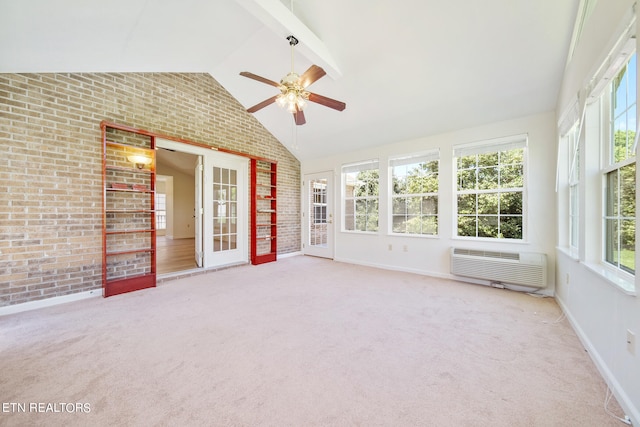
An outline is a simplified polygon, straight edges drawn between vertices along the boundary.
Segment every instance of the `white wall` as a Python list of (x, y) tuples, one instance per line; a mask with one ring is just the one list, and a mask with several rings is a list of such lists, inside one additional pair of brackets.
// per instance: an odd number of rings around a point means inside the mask
[[(580, 250), (581, 261), (570, 257), (566, 249), (566, 203), (567, 192), (561, 190), (558, 194), (558, 204), (565, 207), (558, 217), (559, 229), (561, 233), (558, 237), (556, 297), (589, 353), (625, 411), (635, 425), (640, 425), (640, 346), (636, 343), (636, 356), (627, 351), (626, 330), (634, 331), (640, 343), (640, 298), (626, 294), (599, 274), (588, 268), (584, 261), (589, 259), (589, 253), (599, 249)], [(609, 0), (598, 2), (595, 10), (584, 28), (582, 37), (572, 60), (567, 67), (558, 103), (558, 121), (575, 101), (576, 93), (582, 90), (605, 59), (622, 29), (628, 22), (634, 2), (629, 0)], [(584, 227), (593, 226), (593, 220), (601, 217), (601, 203), (581, 203), (582, 214), (580, 220), (583, 229), (580, 235), (585, 236)], [(638, 265), (638, 242), (636, 236), (636, 265)], [(636, 275), (635, 286), (638, 291), (640, 285)], [(599, 197), (583, 193), (585, 197)], [(639, 192), (636, 187), (636, 201)]]
[[(335, 260), (414, 272), (441, 277), (450, 277), (449, 249), (453, 246), (494, 250), (540, 252), (547, 253), (549, 266), (547, 293), (552, 294), (554, 289), (555, 237), (555, 145), (557, 138), (554, 112), (547, 113), (409, 141), (404, 141), (372, 149), (304, 162), (301, 166), (302, 174), (327, 171), (334, 171), (335, 219)], [(528, 133), (528, 203), (527, 207), (528, 241), (524, 243), (468, 240), (454, 237), (456, 225), (454, 207), (455, 180), (453, 166), (453, 145), (515, 135)], [(388, 157), (422, 151), (433, 148), (440, 148), (439, 237), (407, 237), (388, 234), (388, 167)], [(341, 232), (342, 220), (340, 213), (341, 171), (342, 164), (375, 158), (380, 160), (380, 232), (373, 235)]]
[[(579, 91), (585, 97), (584, 89), (605, 59), (631, 13), (633, 0), (609, 0), (598, 2), (584, 29), (574, 54), (566, 68), (555, 113), (544, 114), (408, 141), (403, 141), (373, 149), (302, 162), (301, 175), (317, 172), (334, 171), (336, 213), (335, 258), (339, 260), (446, 277), (449, 273), (448, 249), (452, 246), (478, 247), (494, 249), (540, 251), (546, 253), (551, 267), (549, 292), (554, 292), (557, 300), (608, 384), (634, 425), (640, 425), (640, 298), (626, 294), (582, 263), (570, 257), (562, 246), (566, 244), (567, 192), (562, 188), (555, 193), (556, 162), (558, 143), (557, 124), (567, 111), (574, 109), (573, 116), (579, 116), (579, 108), (575, 108)], [(452, 145), (520, 133), (529, 133), (529, 177), (528, 213), (529, 241), (525, 244), (502, 242), (471, 242), (454, 238)], [(441, 151), (439, 217), (440, 236), (436, 238), (400, 237), (387, 235), (387, 169), (381, 167), (380, 232), (374, 235), (366, 235), (341, 232), (340, 204), (341, 164), (376, 158), (384, 165), (390, 155), (404, 154), (436, 147)], [(626, 330), (636, 332), (636, 356), (627, 351)], [(589, 211), (582, 214), (589, 218), (600, 216), (599, 207), (582, 203)], [(640, 265), (639, 255), (636, 248), (636, 265)], [(640, 290), (640, 283), (636, 278), (636, 289)], [(405, 244), (409, 252), (402, 252)]]

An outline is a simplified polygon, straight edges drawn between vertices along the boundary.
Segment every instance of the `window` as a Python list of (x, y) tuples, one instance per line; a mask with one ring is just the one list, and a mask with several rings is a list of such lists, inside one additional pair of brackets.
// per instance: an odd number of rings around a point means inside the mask
[(526, 135), (454, 147), (454, 155), (456, 159), (457, 195), (457, 236), (483, 238), (524, 240), (524, 210)]
[(314, 224), (326, 224), (327, 220), (327, 197), (326, 182), (312, 181), (313, 189), (312, 187), (313, 220)]
[(390, 159), (391, 179), (392, 219), (391, 232), (418, 235), (436, 235), (438, 231), (438, 187), (439, 151), (434, 151), (426, 154), (396, 158)]
[(569, 152), (568, 178), (569, 190), (569, 245), (572, 250), (577, 250), (579, 246), (579, 205), (580, 159), (579, 128), (577, 122), (566, 135), (566, 139)]
[(636, 181), (635, 142), (637, 125), (636, 120), (636, 56), (634, 53), (629, 60), (611, 82), (610, 91), (605, 94), (609, 101), (609, 131), (604, 141), (608, 161), (604, 164), (603, 174), (605, 190), (604, 215), (604, 234), (605, 238), (604, 257), (608, 264), (628, 273), (635, 274), (635, 243)]
[(342, 166), (343, 188), (343, 206), (344, 212), (343, 231), (378, 232), (379, 208), (379, 169), (378, 160)]
[(156, 192), (155, 197), (155, 204), (156, 226), (156, 230), (162, 230), (166, 229), (166, 194)]

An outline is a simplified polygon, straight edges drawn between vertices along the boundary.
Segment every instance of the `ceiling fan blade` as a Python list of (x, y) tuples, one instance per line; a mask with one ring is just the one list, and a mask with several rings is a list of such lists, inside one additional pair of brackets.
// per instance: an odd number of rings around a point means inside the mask
[(244, 71), (246, 72), (240, 72), (240, 75), (258, 81), (262, 82), (279, 88), (281, 86), (280, 84), (276, 82), (257, 75), (249, 72)]
[(253, 113), (275, 102), (277, 95), (276, 95), (261, 102), (246, 110), (248, 111), (246, 112)]
[(325, 75), (327, 74), (322, 68), (316, 65), (313, 65), (303, 73), (300, 78), (300, 83), (303, 88), (307, 87)]
[(313, 93), (309, 92), (309, 101), (317, 103), (336, 110), (343, 111), (346, 107), (346, 103), (339, 101), (323, 96)]
[(306, 122), (305, 115), (304, 117), (304, 112), (301, 110), (296, 106), (296, 112), (293, 113), (294, 118), (296, 125), (304, 125)]

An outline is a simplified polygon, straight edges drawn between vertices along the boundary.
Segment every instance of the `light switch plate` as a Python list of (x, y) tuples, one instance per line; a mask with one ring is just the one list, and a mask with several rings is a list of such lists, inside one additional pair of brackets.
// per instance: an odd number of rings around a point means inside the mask
[(635, 339), (635, 335), (631, 330), (627, 330), (627, 349), (631, 354), (635, 356), (635, 348), (636, 344)]

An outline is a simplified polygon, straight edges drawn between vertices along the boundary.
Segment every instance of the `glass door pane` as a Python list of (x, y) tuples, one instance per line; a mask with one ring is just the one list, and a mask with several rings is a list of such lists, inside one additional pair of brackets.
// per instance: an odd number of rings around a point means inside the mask
[(309, 232), (309, 238), (308, 245), (313, 246), (327, 247), (327, 178), (313, 179), (309, 181)]
[(237, 249), (238, 235), (237, 223), (238, 217), (237, 197), (238, 193), (237, 170), (218, 167), (214, 167), (213, 178), (213, 241), (213, 248), (214, 252), (220, 252), (233, 250)]

